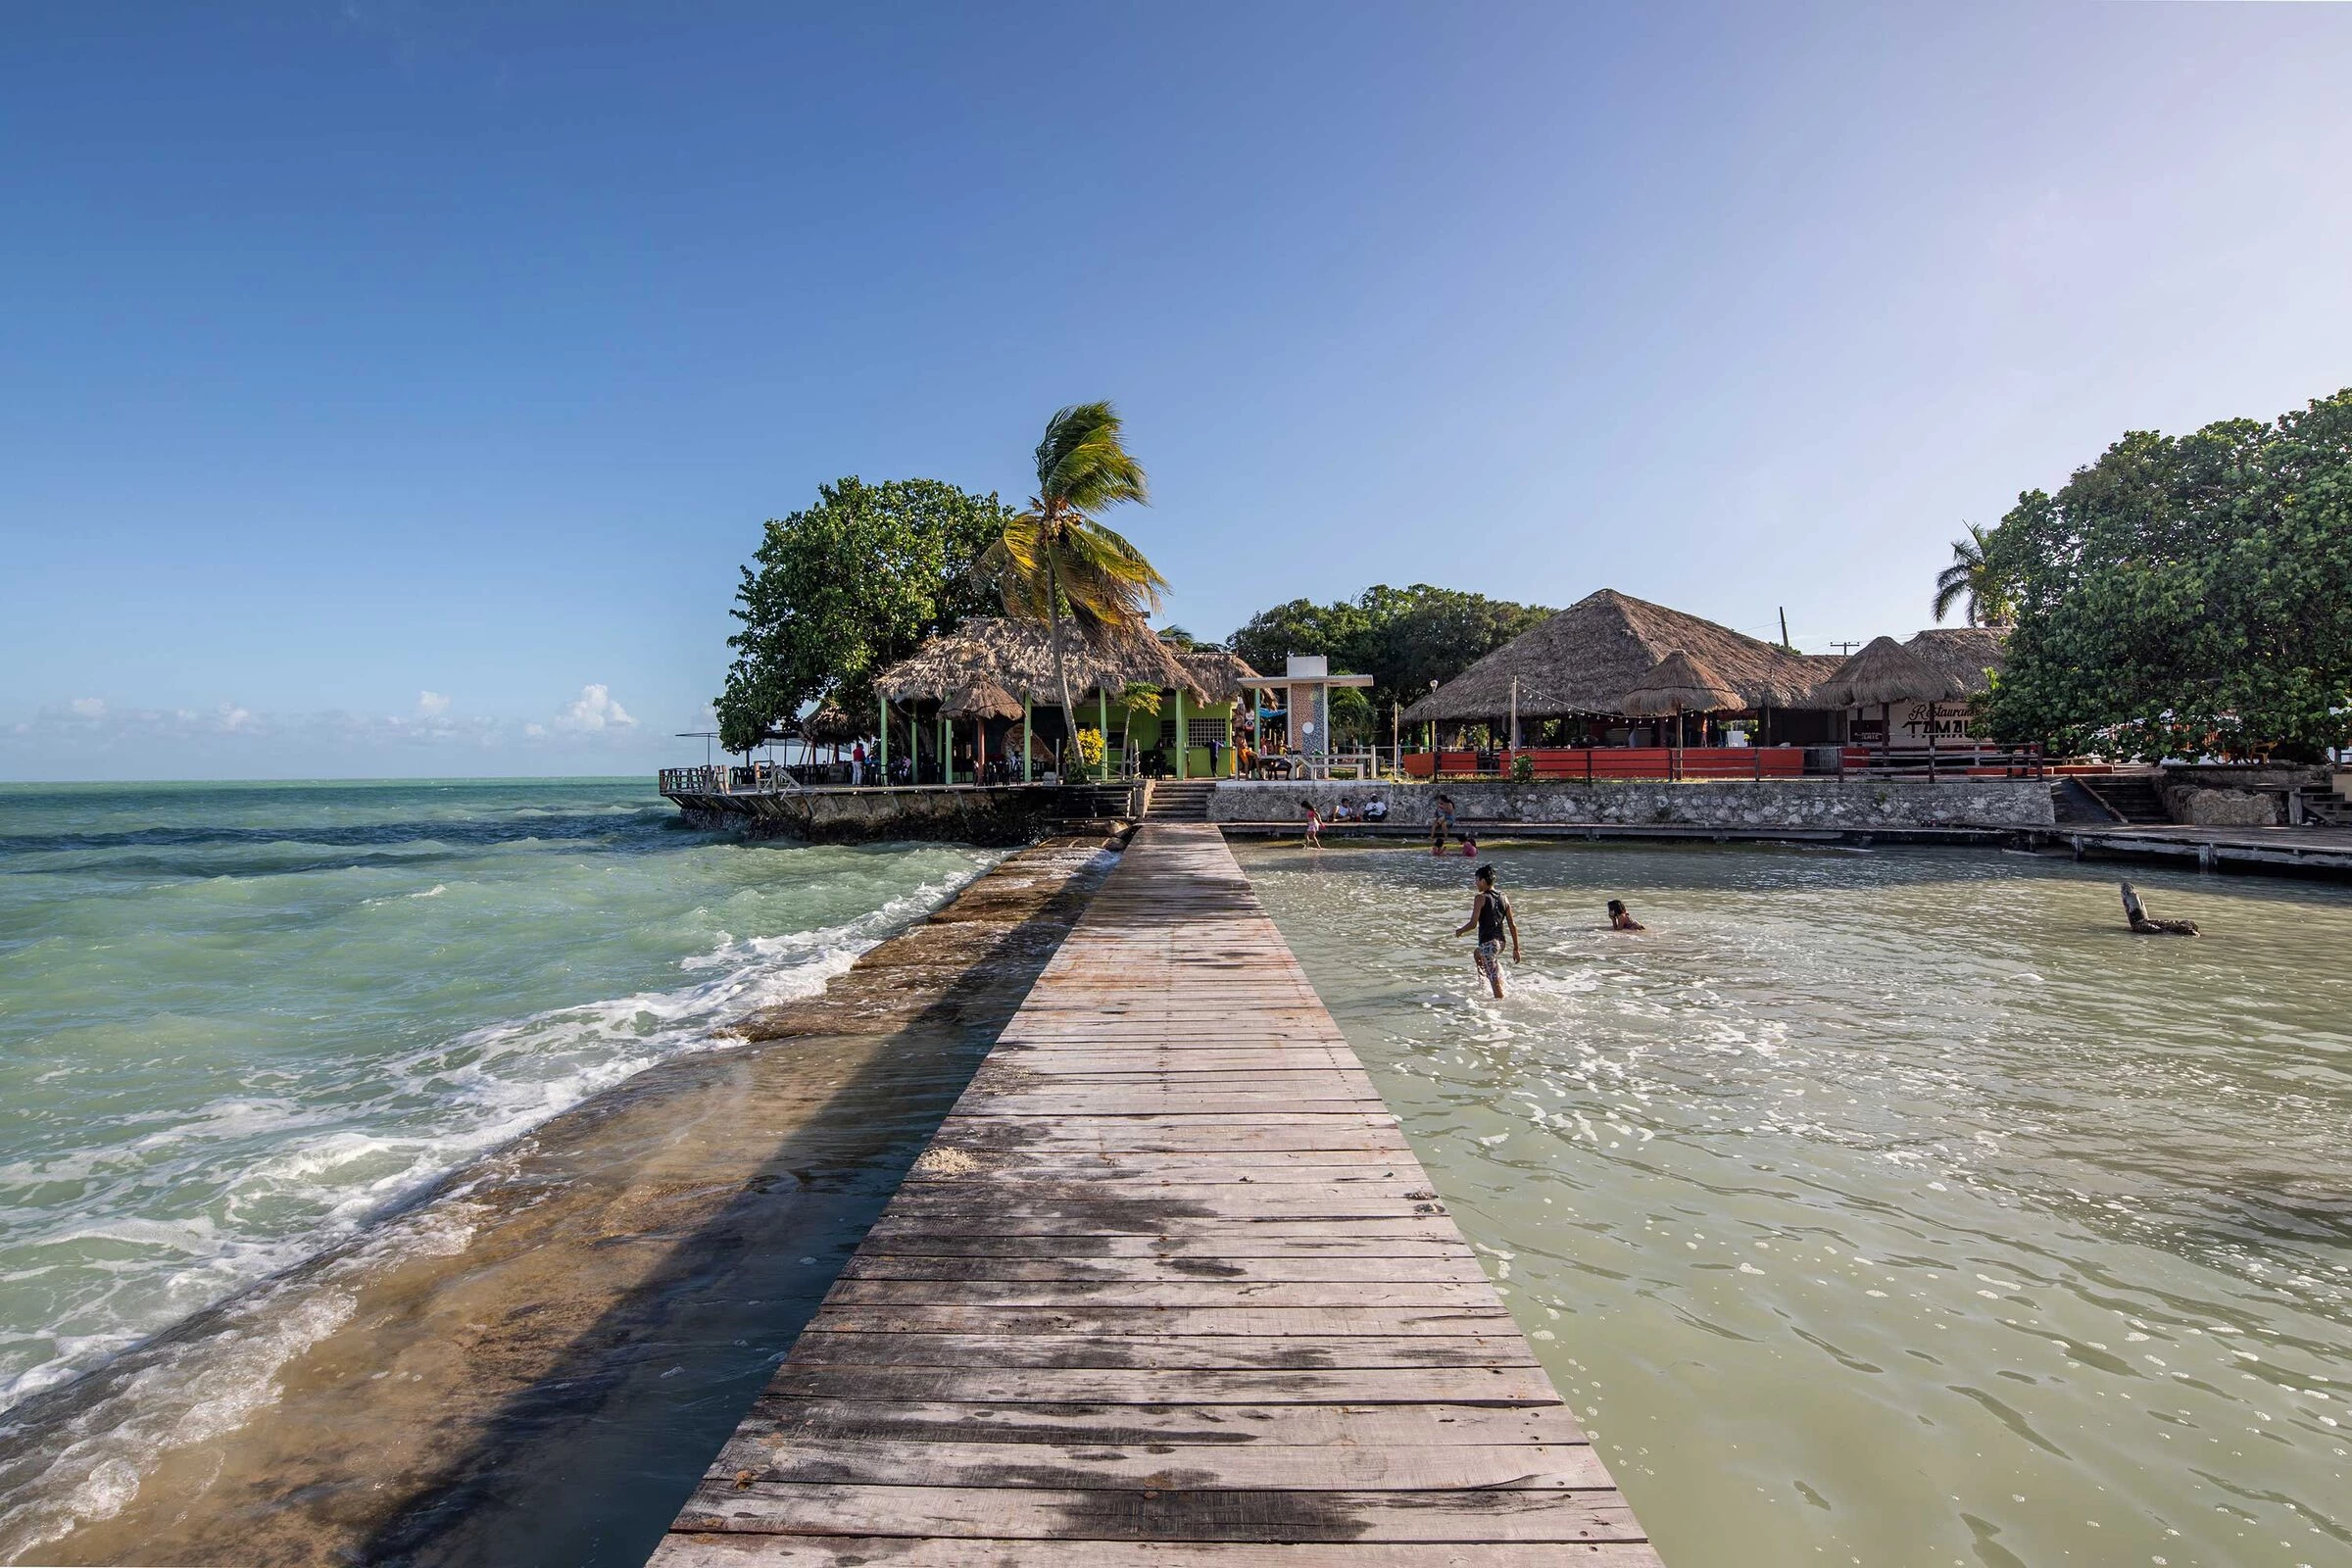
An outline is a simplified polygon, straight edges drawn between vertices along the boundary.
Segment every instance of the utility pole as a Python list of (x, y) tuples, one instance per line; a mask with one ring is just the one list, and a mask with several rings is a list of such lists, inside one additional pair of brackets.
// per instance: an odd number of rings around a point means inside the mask
[(1852, 651), (1861, 645), (1857, 642), (1849, 641), (1839, 641), (1832, 644), (1838, 649), (1841, 656), (1850, 655)]
[(1785, 651), (1793, 651), (1793, 646), (1789, 639), (1785, 607), (1780, 607), (1779, 612), (1780, 626), (1782, 633), (1782, 646)]

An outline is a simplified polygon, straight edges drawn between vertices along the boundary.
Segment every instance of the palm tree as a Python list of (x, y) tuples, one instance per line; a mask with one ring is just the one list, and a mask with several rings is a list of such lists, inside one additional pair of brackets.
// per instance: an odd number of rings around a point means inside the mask
[(1052, 417), (1034, 456), (1039, 488), (1026, 509), (1008, 519), (1002, 535), (981, 556), (977, 570), (998, 588), (1008, 616), (1048, 626), (1065, 735), (1076, 736), (1074, 710), (1064, 660), (1065, 623), (1072, 622), (1089, 638), (1140, 632), (1148, 612), (1157, 610), (1166, 581), (1133, 544), (1099, 520), (1097, 514), (1123, 501), (1149, 504), (1144, 469), (1122, 445), (1120, 418), (1108, 401), (1062, 408)]
[(2013, 617), (2014, 602), (2011, 590), (1996, 566), (1987, 560), (1993, 531), (1968, 522), (1968, 537), (1952, 543), (1953, 563), (1938, 573), (1933, 609), (1936, 620), (1942, 623), (1954, 604), (1965, 598), (1965, 618), (1968, 625), (2006, 625)]

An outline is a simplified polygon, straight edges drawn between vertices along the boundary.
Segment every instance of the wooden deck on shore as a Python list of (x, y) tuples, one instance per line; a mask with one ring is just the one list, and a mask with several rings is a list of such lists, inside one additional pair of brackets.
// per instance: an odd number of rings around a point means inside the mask
[(1656, 1565), (1645, 1536), (1433, 1191), (1388, 1110), (1212, 827), (1150, 824), (1139, 833), (653, 1558), (655, 1568), (757, 1564), (860, 1564), (1117, 1568), (1197, 1563), (1391, 1568)]

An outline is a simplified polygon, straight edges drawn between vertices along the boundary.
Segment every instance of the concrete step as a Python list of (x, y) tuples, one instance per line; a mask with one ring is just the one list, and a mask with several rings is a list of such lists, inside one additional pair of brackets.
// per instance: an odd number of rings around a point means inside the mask
[(2167, 825), (2172, 819), (2148, 775), (2119, 773), (2086, 777), (2080, 781), (2103, 805), (2132, 825)]

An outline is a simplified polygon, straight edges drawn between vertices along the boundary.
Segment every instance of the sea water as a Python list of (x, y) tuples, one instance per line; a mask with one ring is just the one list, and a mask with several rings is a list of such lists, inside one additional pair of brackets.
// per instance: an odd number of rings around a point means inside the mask
[[(1772, 1568), (1776, 1565), (2339, 1565), (2352, 1560), (2352, 895), (2337, 887), (2125, 868), (2158, 916), (2197, 920), (2200, 940), (2132, 936), (2124, 929), (2115, 868), (1975, 851), (1490, 846), (1526, 945), (1501, 1003), (1487, 997), (1453, 929), (1469, 915), (1471, 864), (1396, 849), (1246, 850), (1244, 865), (1673, 1568)], [(1604, 930), (1607, 898), (1628, 899), (1646, 933)]]
[[(366, 1228), (449, 1170), (669, 1054), (709, 1047), (712, 1023), (820, 987), (860, 952), (947, 898), (995, 857), (951, 846), (816, 847), (744, 841), (690, 829), (640, 781), (0, 786), (0, 1410)], [(298, 1322), (253, 1348), (223, 1419), (249, 1419), (275, 1363), (306, 1344)]]

